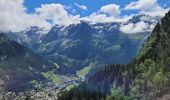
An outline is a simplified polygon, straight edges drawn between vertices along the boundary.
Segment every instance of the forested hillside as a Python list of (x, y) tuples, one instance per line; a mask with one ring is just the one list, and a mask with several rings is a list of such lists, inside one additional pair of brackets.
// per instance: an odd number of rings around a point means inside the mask
[(49, 66), (48, 62), (40, 56), (35, 53), (29, 49), (18, 43), (7, 38), (4, 34), (0, 33), (0, 93), (3, 91), (7, 91), (13, 92), (13, 91), (17, 92), (22, 91), (28, 88), (31, 88), (32, 86), (31, 81), (34, 80), (41, 81), (39, 80), (45, 79), (41, 73), (41, 72), (49, 70), (53, 67), (51, 66)]
[(138, 56), (130, 63), (126, 65), (109, 65), (104, 68), (96, 73), (79, 86), (74, 88), (67, 92), (62, 92), (60, 95), (59, 100), (93, 100), (104, 100), (102, 99), (111, 100), (138, 100), (142, 99), (147, 100), (154, 100), (160, 98), (169, 92), (170, 80), (170, 26), (170, 12), (165, 15), (165, 16), (155, 27), (147, 41), (143, 46)]

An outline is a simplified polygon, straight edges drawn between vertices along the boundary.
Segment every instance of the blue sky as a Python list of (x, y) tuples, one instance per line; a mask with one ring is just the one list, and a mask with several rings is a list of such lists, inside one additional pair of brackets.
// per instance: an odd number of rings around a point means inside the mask
[[(97, 11), (103, 6), (111, 4), (115, 4), (120, 5), (120, 8), (123, 8), (130, 3), (135, 1), (139, 1), (137, 0), (25, 0), (25, 1), (24, 5), (28, 8), (28, 12), (30, 13), (34, 12), (34, 9), (41, 6), (42, 4), (46, 4), (57, 3), (67, 6), (69, 6), (73, 7), (71, 8), (76, 10), (76, 14), (80, 14), (82, 16), (87, 16)], [(170, 1), (168, 0), (160, 0), (156, 1), (158, 2), (160, 6), (165, 7), (165, 8), (170, 7)], [(139, 12), (137, 10), (125, 11), (123, 9), (121, 15), (128, 15)], [(83, 11), (74, 5), (74, 3), (76, 3), (80, 5), (84, 5), (87, 6), (88, 10), (84, 11)], [(72, 13), (71, 10), (68, 10), (69, 13)]]
[[(115, 22), (120, 22), (124, 23), (126, 22), (136, 14), (143, 14), (148, 15), (152, 17), (162, 17), (169, 11), (170, 7), (170, 0), (1, 0), (0, 5), (0, 31), (12, 31), (16, 32), (21, 31), (32, 26), (37, 26), (41, 28), (44, 28), (48, 30), (55, 25), (61, 25), (66, 26), (72, 24), (77, 24), (81, 22), (83, 19), (83, 21), (87, 21), (91, 23)], [(144, 27), (144, 25), (143, 21), (138, 25), (143, 25)], [(136, 25), (131, 25), (134, 26)]]

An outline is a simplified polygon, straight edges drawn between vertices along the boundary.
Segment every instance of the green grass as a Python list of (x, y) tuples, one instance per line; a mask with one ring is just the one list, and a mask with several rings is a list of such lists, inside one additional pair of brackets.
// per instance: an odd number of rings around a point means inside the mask
[(54, 63), (54, 64), (57, 69), (61, 67), (56, 63)]
[(105, 49), (104, 51), (106, 52), (116, 50), (122, 49), (121, 48), (120, 44), (116, 44), (111, 47)]
[(84, 78), (87, 73), (91, 70), (92, 66), (91, 63), (89, 66), (85, 67), (79, 71), (77, 71), (76, 75), (82, 78)]
[(73, 84), (68, 86), (67, 85), (66, 90), (69, 90), (75, 87), (75, 85)]
[(60, 82), (61, 80), (61, 78), (57, 75), (52, 72), (53, 71), (49, 71), (47, 72), (43, 72), (42, 75), (53, 82), (54, 83), (56, 84)]
[(38, 82), (36, 80), (32, 80), (31, 83), (36, 84)]

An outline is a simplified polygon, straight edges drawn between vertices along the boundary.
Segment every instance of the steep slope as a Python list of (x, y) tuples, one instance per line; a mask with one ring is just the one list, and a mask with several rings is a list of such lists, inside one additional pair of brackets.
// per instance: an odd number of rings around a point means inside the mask
[(42, 71), (45, 71), (50, 69), (51, 68), (48, 64), (44, 59), (33, 52), (29, 49), (21, 45), (14, 41), (8, 39), (5, 35), (1, 33), (0, 36), (0, 91), (21, 91), (31, 87), (31, 81), (34, 80), (40, 80), (44, 78), (41, 74)]
[(151, 35), (141, 50), (140, 53), (132, 63), (125, 65), (110, 65), (102, 70), (99, 71), (80, 85), (78, 87), (74, 88), (68, 92), (64, 92), (59, 98), (59, 100), (67, 100), (68, 98), (72, 100), (83, 98), (85, 100), (93, 99), (94, 100), (102, 99), (113, 100), (147, 100), (155, 100), (161, 98), (161, 96), (165, 95), (166, 97), (166, 93), (170, 93), (168, 89), (170, 85), (170, 75), (169, 77), (170, 70), (169, 65), (170, 67), (170, 57), (170, 23), (170, 12), (168, 12), (165, 17), (161, 20), (161, 22), (156, 25)]

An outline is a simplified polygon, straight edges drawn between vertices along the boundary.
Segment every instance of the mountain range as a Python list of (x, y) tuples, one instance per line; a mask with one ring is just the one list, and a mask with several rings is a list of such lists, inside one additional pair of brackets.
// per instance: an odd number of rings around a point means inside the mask
[(149, 35), (151, 31), (150, 27), (142, 32), (138, 32), (130, 34), (122, 32), (120, 28), (124, 25), (127, 25), (132, 23), (135, 24), (142, 22), (150, 26), (154, 25), (161, 19), (158, 17), (153, 17), (146, 15), (136, 15), (134, 16), (126, 22), (120, 22), (98, 23), (92, 23), (83, 21), (78, 24), (73, 24), (66, 26), (55, 25), (49, 32), (45, 32), (41, 29), (37, 27), (32, 27), (20, 32), (16, 33), (8, 33), (8, 36), (12, 39), (19, 42), (20, 44), (24, 45), (49, 60), (53, 64), (59, 66), (55, 73), (62, 74), (75, 74), (79, 71), (89, 66), (94, 68), (104, 66), (102, 65), (116, 63), (114, 64), (124, 63), (124, 64), (129, 62), (135, 57), (145, 40)]
[[(124, 79), (126, 84), (124, 89), (125, 95), (129, 95), (129, 87), (132, 83), (135, 77), (134, 73), (129, 75), (133, 68), (133, 65), (141, 61), (141, 59), (146, 59), (145, 52), (143, 57), (140, 49), (150, 35), (152, 28), (156, 23), (160, 21), (160, 17), (153, 17), (146, 15), (135, 15), (130, 19), (126, 22), (93, 23), (89, 22), (82, 21), (78, 24), (72, 24), (68, 26), (54, 25), (48, 33), (43, 29), (35, 26), (19, 32), (12, 32), (4, 33), (0, 34), (0, 55), (1, 59), (0, 64), (0, 89), (1, 91), (16, 92), (16, 93), (34, 88), (35, 83), (37, 85), (44, 84), (40, 89), (45, 85), (51, 89), (49, 81), (53, 84), (58, 84), (60, 87), (60, 82), (65, 85), (71, 84), (63, 80), (67, 77), (69, 77), (75, 81), (75, 84), (80, 83), (79, 80), (73, 78), (78, 78), (86, 80), (80, 84), (78, 88), (74, 88), (68, 94), (64, 92), (64, 99), (61, 94), (61, 98), (64, 100), (68, 96), (73, 96), (69, 94), (74, 90), (77, 96), (84, 94), (80, 91), (83, 87), (87, 87), (87, 92), (91, 93), (88, 89), (93, 90), (98, 92), (92, 92), (95, 98), (98, 97), (106, 97), (111, 89), (112, 82), (116, 82), (116, 87), (121, 87), (124, 83)], [(122, 27), (131, 25), (132, 23), (134, 28), (141, 24), (141, 23), (146, 25), (145, 29), (142, 31), (130, 33), (122, 30)], [(140, 53), (140, 60), (134, 60), (134, 62), (130, 63), (135, 57), (139, 53)], [(84, 97), (93, 98), (93, 96), (88, 96), (89, 94)], [(102, 85), (99, 81), (103, 81)], [(147, 55), (149, 59), (150, 58), (149, 54)], [(58, 86), (54, 86), (55, 89)], [(130, 67), (128, 70), (128, 65)], [(98, 83), (97, 85), (93, 83)], [(115, 73), (114, 71), (118, 71)], [(121, 74), (125, 74), (124, 76)]]

